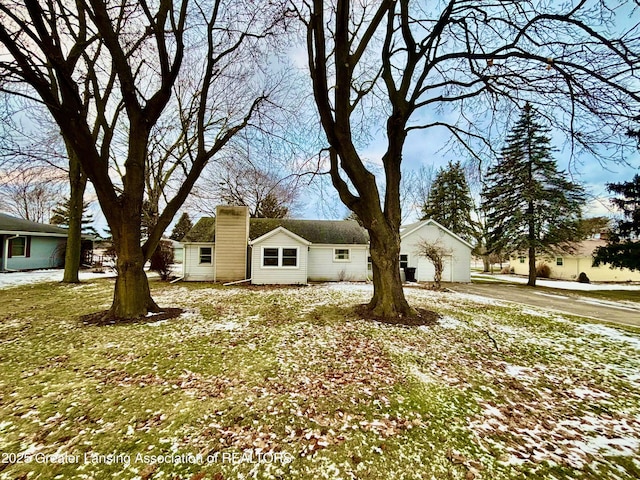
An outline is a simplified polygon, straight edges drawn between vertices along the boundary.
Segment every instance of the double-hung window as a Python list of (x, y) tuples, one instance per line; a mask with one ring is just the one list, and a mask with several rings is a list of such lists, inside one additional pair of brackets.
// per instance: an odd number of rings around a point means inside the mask
[(262, 247), (262, 267), (267, 268), (296, 268), (298, 265), (298, 247)]
[(334, 251), (334, 261), (337, 262), (350, 262), (350, 249), (346, 248), (335, 248)]
[(281, 266), (286, 267), (297, 267), (297, 259), (298, 249), (294, 247), (295, 248), (282, 248), (281, 253), (282, 251), (281, 262)]
[(26, 237), (18, 237), (10, 239), (10, 257), (23, 257), (27, 256), (26, 251)]
[(202, 264), (211, 264), (212, 262), (212, 247), (200, 247), (199, 252), (199, 263)]
[(263, 261), (262, 265), (265, 267), (279, 267), (279, 254), (280, 248), (263, 248)]

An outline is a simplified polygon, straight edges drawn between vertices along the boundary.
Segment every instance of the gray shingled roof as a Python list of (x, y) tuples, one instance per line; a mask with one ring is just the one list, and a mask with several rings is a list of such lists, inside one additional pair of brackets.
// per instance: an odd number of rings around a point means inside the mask
[(211, 217), (203, 217), (197, 222), (181, 241), (184, 242), (215, 242), (215, 218)]
[[(252, 218), (250, 222), (249, 240), (254, 240), (280, 226), (314, 244), (366, 244), (368, 240), (367, 232), (354, 221), (309, 220)], [(206, 217), (200, 219), (184, 238), (182, 242), (215, 242), (215, 218)]]
[(0, 231), (11, 232), (22, 232), (45, 233), (60, 235), (67, 235), (67, 230), (53, 225), (39, 223), (15, 217), (0, 212)]

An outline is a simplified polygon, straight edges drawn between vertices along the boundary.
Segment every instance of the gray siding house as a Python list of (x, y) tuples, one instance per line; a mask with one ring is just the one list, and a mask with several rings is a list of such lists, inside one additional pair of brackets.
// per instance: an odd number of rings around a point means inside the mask
[(46, 224), (42, 224), (0, 213), (0, 271), (8, 271), (29, 270), (45, 268), (57, 268), (64, 265), (64, 249), (68, 231), (62, 228)]
[[(189, 281), (212, 281), (229, 282), (247, 280), (254, 284), (304, 284), (315, 281), (366, 281), (372, 276), (369, 254), (369, 244), (367, 232), (354, 221), (304, 220), (286, 219), (259, 219), (249, 218), (247, 207), (222, 206), (217, 208), (215, 218), (206, 217), (199, 220), (181, 242), (184, 246), (183, 279)], [(401, 267), (415, 267), (419, 281), (433, 281), (433, 267), (416, 253), (416, 244), (421, 239), (436, 240), (450, 246), (450, 254), (445, 261), (444, 281), (470, 282), (471, 245), (432, 220), (427, 220), (407, 226), (401, 233)]]

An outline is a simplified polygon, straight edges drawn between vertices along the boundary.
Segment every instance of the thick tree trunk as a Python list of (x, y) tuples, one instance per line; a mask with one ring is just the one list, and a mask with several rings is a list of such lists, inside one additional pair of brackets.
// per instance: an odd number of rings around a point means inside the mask
[(530, 247), (528, 252), (529, 258), (529, 274), (528, 281), (527, 285), (535, 287), (536, 283), (536, 256), (534, 247)]
[(368, 228), (370, 237), (373, 274), (374, 294), (368, 306), (374, 316), (393, 318), (411, 316), (417, 313), (408, 303), (404, 295), (400, 273), (399, 255), (400, 251), (400, 238), (397, 232), (386, 231), (382, 228)]
[(490, 262), (489, 258), (489, 254), (486, 254), (482, 256), (483, 266), (483, 273), (488, 273), (490, 270), (491, 265)]
[(63, 283), (79, 283), (79, 270), (81, 261), (82, 247), (82, 231), (83, 199), (87, 181), (86, 177), (82, 171), (79, 160), (71, 148), (68, 147), (70, 191), (69, 206), (69, 216), (68, 233), (65, 254), (65, 263), (63, 279)]
[(143, 268), (142, 255), (137, 255), (127, 256), (118, 256), (117, 263), (118, 276), (116, 282), (113, 303), (109, 312), (109, 316), (115, 319), (129, 319), (142, 317), (146, 315), (150, 312), (158, 312), (160, 309), (151, 297), (147, 276)]
[(129, 213), (117, 230), (112, 230), (117, 257), (116, 264), (117, 274), (113, 303), (109, 312), (109, 316), (115, 319), (130, 319), (143, 317), (150, 312), (159, 312), (159, 308), (152, 298), (147, 277), (144, 268), (146, 260), (141, 243), (140, 223), (141, 219), (139, 213)]

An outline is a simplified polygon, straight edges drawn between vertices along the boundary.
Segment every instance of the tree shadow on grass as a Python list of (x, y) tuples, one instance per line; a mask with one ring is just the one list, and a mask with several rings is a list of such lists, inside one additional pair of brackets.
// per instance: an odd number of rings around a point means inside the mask
[(182, 308), (166, 308), (157, 313), (151, 312), (146, 316), (134, 318), (115, 318), (111, 315), (109, 310), (89, 314), (81, 316), (79, 319), (82, 324), (86, 326), (101, 326), (124, 325), (135, 325), (152, 323), (160, 321), (167, 320), (179, 317), (184, 311)]
[(389, 317), (374, 315), (367, 304), (362, 304), (355, 307), (354, 312), (362, 319), (375, 321), (388, 324), (406, 326), (431, 326), (436, 325), (441, 317), (438, 313), (422, 308), (415, 308), (416, 312), (415, 315), (399, 317)]

